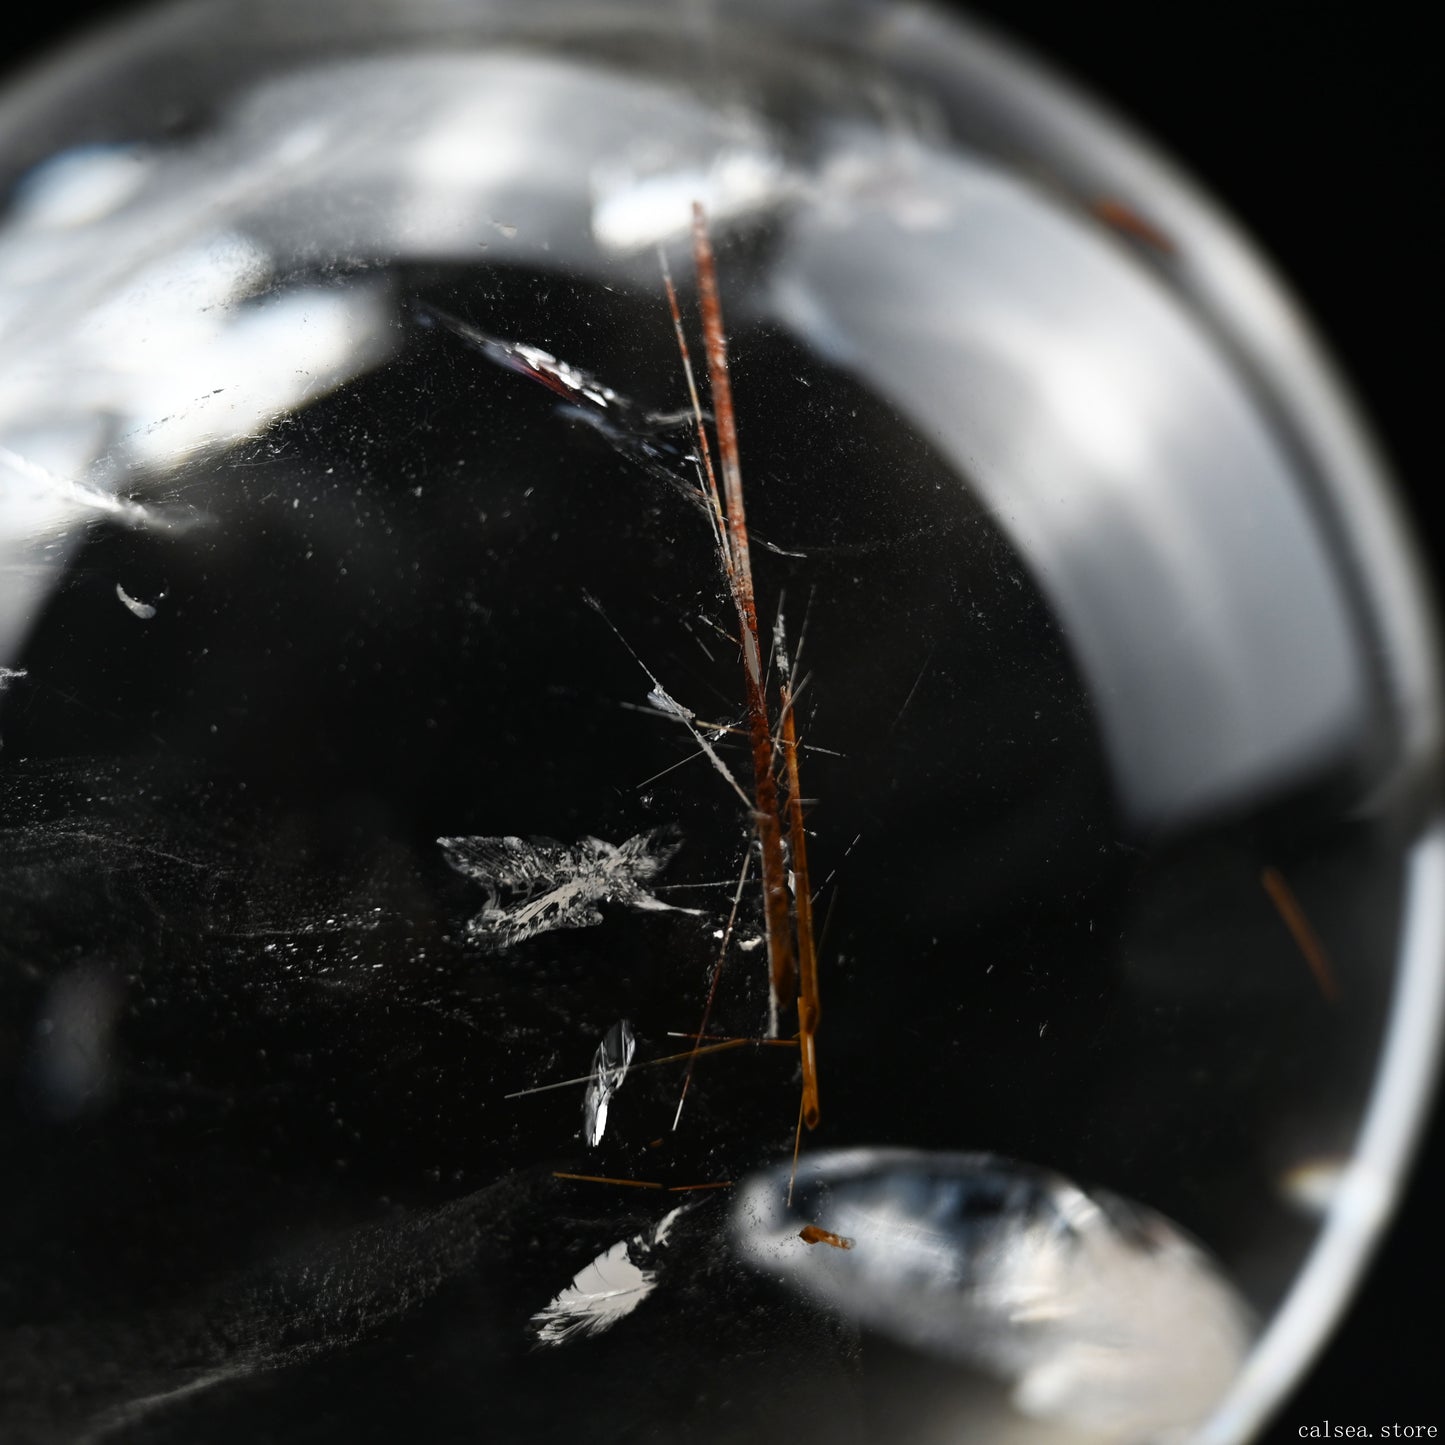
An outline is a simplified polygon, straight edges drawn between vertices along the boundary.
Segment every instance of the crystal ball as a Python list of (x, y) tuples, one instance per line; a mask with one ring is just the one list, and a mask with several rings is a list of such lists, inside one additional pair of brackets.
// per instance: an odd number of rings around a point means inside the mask
[(0, 1119), (12, 1172), (0, 1211), (0, 1434), (29, 1442), (527, 1440), (1034, 1442), (1246, 1439), (1306, 1364), (1341, 1307), (1396, 1193), (1436, 1051), (1443, 904), (1433, 623), (1387, 480), (1304, 321), (1238, 230), (1145, 142), (1008, 44), (928, 6), (865, 0), (198, 1), (139, 12), (13, 82), (0, 105)]

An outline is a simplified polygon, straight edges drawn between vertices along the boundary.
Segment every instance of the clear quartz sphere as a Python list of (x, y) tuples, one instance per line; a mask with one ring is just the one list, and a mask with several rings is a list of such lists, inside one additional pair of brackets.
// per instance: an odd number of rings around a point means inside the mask
[[(1298, 315), (1231, 226), (1137, 138), (1003, 44), (927, 7), (858, 1), (220, 0), (151, 10), (31, 73), (0, 104), (0, 1140), (12, 1166), (0, 1216), (0, 1434), (10, 1441), (1118, 1441), (1245, 1438), (1311, 1356), (1389, 1209), (1429, 1077), (1439, 1014), (1442, 875), (1432, 641), (1410, 549), (1369, 448)], [(740, 619), (736, 521), (713, 510), (665, 276), (675, 283), (710, 461), (726, 469), (726, 403), (705, 347), (693, 203), (714, 253), (759, 625), (756, 650)], [(769, 956), (816, 942), (817, 1027), (802, 1028), (792, 972), (771, 988)], [(806, 1042), (817, 1045), (818, 1127), (799, 1127)]]

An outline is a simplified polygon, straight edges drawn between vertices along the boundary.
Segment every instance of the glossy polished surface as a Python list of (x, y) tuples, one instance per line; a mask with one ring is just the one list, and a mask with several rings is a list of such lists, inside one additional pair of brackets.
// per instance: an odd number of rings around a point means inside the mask
[[(737, 649), (693, 476), (685, 383), (663, 289), (661, 251), (696, 322), (688, 205), (706, 205), (723, 287), (760, 598), (804, 642), (804, 768), (823, 941), (823, 1125), (807, 1146), (992, 1151), (1140, 1200), (1204, 1243), (1203, 1288), (1270, 1323), (1330, 1221), (1302, 1331), (1272, 1335), (1220, 1439), (1289, 1381), (1387, 1206), (1435, 1040), (1440, 860), (1430, 842), (1438, 709), (1411, 564), (1366, 450), (1298, 323), (1230, 231), (1147, 153), (992, 43), (915, 7), (548, 5), (181, 6), (75, 54), (0, 108), (11, 201), (0, 229), (0, 928), (7, 1151), (29, 1161), (27, 1191), (6, 1201), (0, 1412), (26, 1438), (359, 1440), (490, 1427), (554, 1438), (758, 1439), (787, 1404), (799, 1439), (924, 1440), (985, 1418), (997, 1439), (1117, 1438), (1201, 1423), (1228, 1370), (1177, 1420), (1047, 1409), (983, 1348), (931, 1349), (846, 1293), (796, 1292), (734, 1241), (727, 1200), (558, 1180), (554, 1173), (776, 1191), (794, 1144), (793, 1064), (781, 1049), (703, 1059), (676, 1129), (680, 1068), (639, 1069), (697, 1027), (721, 939), (727, 958), (713, 1032), (754, 1036), (765, 1018), (757, 899), (736, 887), (750, 819), (680, 720), (739, 721)], [(1188, 1328), (1192, 1288), (1163, 1273), (1154, 1286)], [(992, 1320), (977, 1286), (959, 1341)]]

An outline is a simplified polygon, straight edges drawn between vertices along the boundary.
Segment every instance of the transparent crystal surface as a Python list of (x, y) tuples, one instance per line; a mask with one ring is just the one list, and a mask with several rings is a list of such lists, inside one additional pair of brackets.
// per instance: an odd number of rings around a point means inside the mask
[[(1408, 556), (1309, 345), (1232, 237), (1144, 153), (987, 41), (912, 8), (429, 4), (185, 6), (131, 25), (26, 82), (0, 108), (8, 207), (0, 226), (0, 1125), (11, 1170), (0, 1242), (0, 1423), (19, 1441), (519, 1439), (889, 1441), (1173, 1438), (1201, 1423), (1334, 1219), (1393, 1188), (1360, 1135), (1438, 863), (1430, 849), (1436, 709)], [(798, 1050), (762, 1042), (683, 1060), (723, 958), (706, 1033), (760, 1040), (770, 1011), (755, 851), (738, 625), (699, 488), (688, 391), (662, 279), (667, 264), (705, 384), (689, 206), (700, 201), (717, 255), (764, 643), (780, 613), (798, 659), (797, 721), (820, 949), (820, 1127), (802, 1131), (802, 1194), (785, 1204), (798, 1111)], [(875, 1214), (847, 1250), (814, 1186), (853, 1152), (863, 1150)], [(1137, 1361), (1155, 1315), (1202, 1366), (1164, 1401)], [(1079, 1318), (1064, 1356), (1014, 1349), (1026, 1309)], [(867, 1285), (796, 1286), (794, 1256)], [(926, 1329), (908, 1289), (953, 1290)], [(1429, 1052), (1431, 1003), (1418, 995), (1416, 1050)]]

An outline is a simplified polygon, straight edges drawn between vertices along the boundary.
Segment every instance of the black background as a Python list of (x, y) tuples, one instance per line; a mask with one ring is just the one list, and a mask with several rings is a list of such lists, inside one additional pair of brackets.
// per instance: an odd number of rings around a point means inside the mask
[[(1299, 294), (1358, 393), (1417, 518), (1432, 573), (1438, 580), (1445, 561), (1445, 532), (1432, 517), (1438, 462), (1442, 230), (1433, 202), (1440, 192), (1438, 85), (1433, 84), (1436, 52), (1416, 23), (1426, 10), (1394, 0), (1369, 5), (1222, 0), (1201, 8), (1135, 3), (1085, 5), (1073, 0), (976, 0), (971, 10), (1069, 72), (1171, 151), (1243, 221)], [(1440, 1212), (1445, 1196), (1445, 1112), (1439, 1101), (1401, 1214), (1333, 1344), (1264, 1437), (1268, 1442), (1298, 1440), (1300, 1425), (1418, 1423), (1445, 1428), (1440, 1305), (1445, 1289)], [(88, 21), (129, 8), (113, 0), (53, 0), (8, 16), (0, 66), (7, 73)]]

